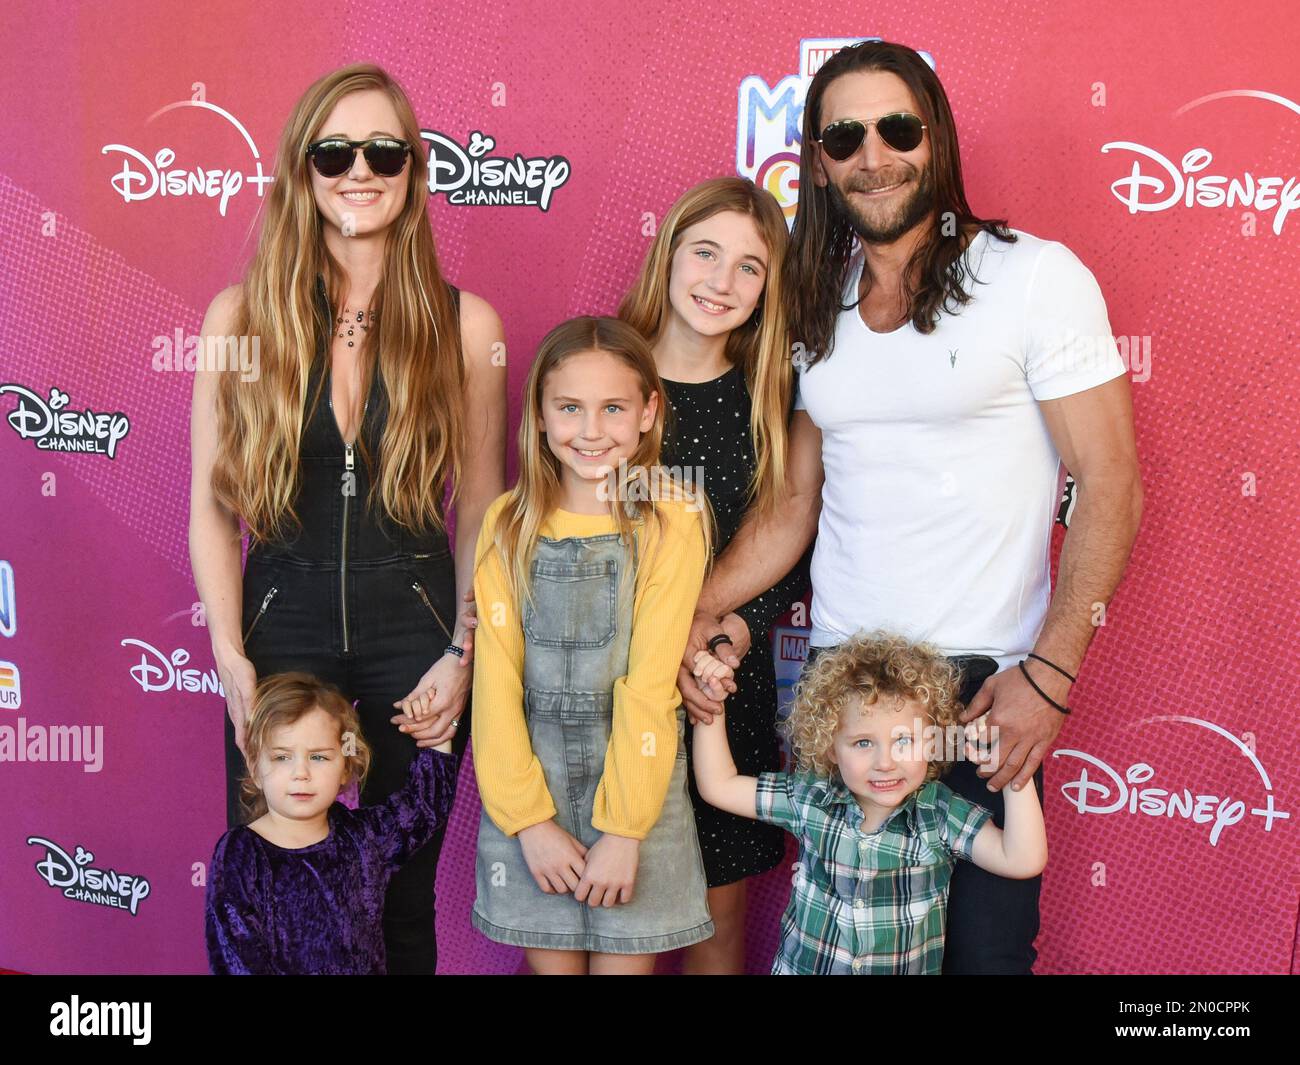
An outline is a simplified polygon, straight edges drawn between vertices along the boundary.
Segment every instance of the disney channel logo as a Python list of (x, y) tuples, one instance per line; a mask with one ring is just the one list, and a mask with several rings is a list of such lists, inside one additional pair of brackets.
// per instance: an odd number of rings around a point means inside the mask
[(437, 131), (421, 130), (421, 136), (429, 145), (429, 191), (431, 195), (443, 194), (451, 204), (471, 206), (533, 206), (544, 212), (548, 211), (553, 193), (567, 182), (571, 169), (569, 161), (561, 155), (527, 158), (517, 152), (512, 157), (487, 155), (497, 145), (493, 138), (475, 130), (465, 145)]
[(18, 397), (18, 406), (6, 416), (10, 427), (23, 439), (32, 439), (39, 450), (104, 454), (111, 460), (115, 458), (117, 446), (129, 431), (130, 421), (124, 412), (95, 412), (91, 410), (68, 410), (69, 395), (57, 387), (51, 387), (48, 402), (38, 393), (22, 385), (10, 383), (0, 385), (0, 394), (13, 393)]
[(105, 907), (128, 910), (133, 916), (137, 914), (140, 902), (150, 894), (151, 887), (147, 879), (141, 876), (121, 873), (111, 869), (100, 869), (90, 865), (95, 856), (80, 845), (76, 845), (75, 854), (70, 854), (54, 842), (39, 836), (27, 837), (26, 844), (45, 847), (45, 855), (35, 865), (36, 871), (49, 886), (61, 890), (65, 897)]

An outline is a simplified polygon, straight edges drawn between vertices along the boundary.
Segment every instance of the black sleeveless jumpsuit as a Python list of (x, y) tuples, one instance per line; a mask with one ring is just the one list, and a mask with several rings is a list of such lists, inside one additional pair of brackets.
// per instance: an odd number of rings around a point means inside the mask
[[(243, 578), (243, 627), (245, 652), (260, 677), (300, 669), (337, 685), (348, 699), (356, 699), (362, 734), (372, 750), (371, 768), (360, 800), (363, 805), (377, 804), (402, 786), (418, 749), (414, 740), (391, 723), (395, 701), (407, 695), (450, 643), (457, 612), (453, 558), (445, 531), (414, 535), (391, 522), (380, 506), (368, 513), (370, 477), (357, 445), (345, 446), (332, 411), (329, 336), (322, 338), (309, 380), (301, 445), (301, 490), (296, 502), (303, 529), (294, 539), (250, 546)], [(445, 832), (443, 828), (391, 878), (385, 901), (384, 932), (389, 974), (434, 973), (436, 962), (434, 875)], [(360, 428), (374, 462), (387, 418), (387, 402), (379, 373), (373, 373)], [(228, 714), (225, 721), (228, 825), (244, 822), (237, 785), (245, 767)], [(470, 733), (467, 700), (453, 747), (462, 755)], [(333, 321), (323, 280), (317, 277), (317, 296), (327, 321)], [(451, 286), (458, 312), (460, 291)]]

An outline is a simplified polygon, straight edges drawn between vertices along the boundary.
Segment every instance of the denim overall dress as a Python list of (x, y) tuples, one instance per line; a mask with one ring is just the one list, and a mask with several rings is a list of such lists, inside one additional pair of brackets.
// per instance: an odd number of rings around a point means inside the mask
[[(558, 539), (540, 537), (531, 567), (533, 602), (522, 604), (524, 640), (523, 702), (532, 749), (541, 764), (556, 811), (556, 822), (589, 849), (603, 834), (592, 826), (594, 797), (603, 772), (612, 726), (614, 682), (627, 674), (638, 548), (634, 534), (630, 574), (623, 580), (629, 552), (616, 533)], [(678, 706), (676, 759), (660, 818), (640, 845), (633, 901), (607, 908), (579, 903), (572, 894), (543, 893), (527, 867), (518, 838), (504, 835), (484, 810), (481, 814), (477, 853), (477, 894), (471, 922), (491, 940), (522, 947), (579, 950), (618, 954), (655, 953), (676, 949), (712, 937), (713, 927), (707, 905), (705, 876), (687, 789), (684, 709)]]

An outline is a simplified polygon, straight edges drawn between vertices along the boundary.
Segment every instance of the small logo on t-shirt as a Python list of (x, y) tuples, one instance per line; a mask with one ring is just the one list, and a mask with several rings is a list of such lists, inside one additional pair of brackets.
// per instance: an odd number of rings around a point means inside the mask
[(957, 353), (958, 349), (952, 349), (949, 351), (950, 363), (951, 367), (955, 368), (955, 364), (957, 357)]

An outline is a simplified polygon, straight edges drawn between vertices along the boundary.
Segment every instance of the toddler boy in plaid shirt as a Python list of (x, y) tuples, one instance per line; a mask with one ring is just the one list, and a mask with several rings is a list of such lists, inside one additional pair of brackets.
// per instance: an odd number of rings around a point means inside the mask
[[(781, 921), (781, 943), (771, 971), (775, 974), (937, 974), (941, 971), (948, 887), (954, 861), (960, 857), (1002, 877), (1027, 878), (1040, 874), (1047, 860), (1047, 844), (1042, 813), (1035, 788), (1005, 790), (1005, 830), (991, 824), (991, 812), (960, 797), (937, 778), (959, 753), (987, 743), (984, 718), (961, 729), (955, 667), (934, 647), (878, 631), (856, 637), (820, 654), (795, 685), (793, 707), (785, 725), (796, 757), (795, 771), (748, 777), (737, 774), (720, 715), (710, 724), (694, 726), (694, 772), (701, 797), (719, 809), (781, 825), (799, 839), (800, 851), (790, 901)], [(708, 652), (699, 652), (694, 671), (711, 698), (722, 699), (731, 670)]]

